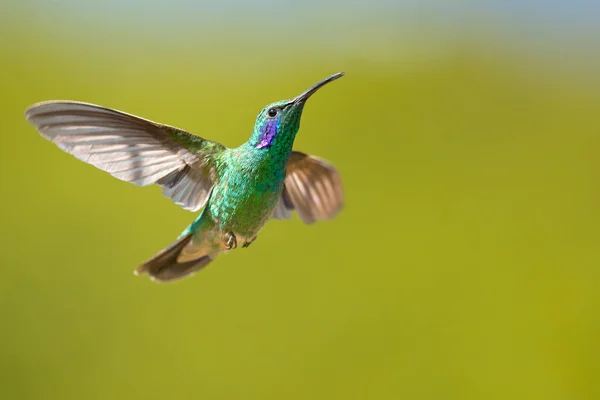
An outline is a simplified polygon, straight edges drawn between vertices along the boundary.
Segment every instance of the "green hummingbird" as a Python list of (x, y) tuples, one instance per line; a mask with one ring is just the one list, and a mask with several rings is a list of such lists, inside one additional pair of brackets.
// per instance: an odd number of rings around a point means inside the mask
[(269, 104), (259, 112), (250, 140), (236, 148), (228, 148), (217, 142), (202, 138), (178, 128), (158, 123), (116, 110), (87, 103), (71, 101), (48, 101), (35, 104), (26, 110), (26, 117), (44, 137), (52, 141), (63, 150), (119, 179), (141, 186), (156, 184), (161, 186), (164, 195), (183, 208), (194, 212), (203, 209), (197, 219), (183, 231), (177, 240), (135, 270), (136, 275), (147, 273), (152, 280), (159, 282), (169, 282), (192, 275), (207, 265), (220, 254), (234, 249), (239, 245), (246, 248), (255, 240), (260, 230), (269, 219), (290, 219), (292, 210), (296, 211), (303, 222), (308, 224), (334, 217), (342, 209), (344, 197), (339, 173), (327, 160), (292, 150), (306, 101), (318, 90), (328, 83), (342, 77), (344, 73), (337, 73), (323, 80), (294, 98)]

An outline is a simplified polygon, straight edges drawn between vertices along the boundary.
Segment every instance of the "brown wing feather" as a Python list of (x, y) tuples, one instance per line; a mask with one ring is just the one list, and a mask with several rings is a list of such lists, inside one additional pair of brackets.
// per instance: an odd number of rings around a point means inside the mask
[(318, 221), (332, 218), (342, 209), (344, 201), (343, 186), (339, 172), (328, 162), (318, 157), (312, 156), (299, 152), (292, 152), (288, 163), (284, 188), (280, 202), (286, 205), (287, 209), (295, 209), (303, 221), (308, 224)]
[(225, 149), (222, 145), (191, 134), (175, 127), (164, 125), (119, 111), (87, 103), (68, 101), (50, 101), (36, 104), (27, 109), (26, 117), (38, 130), (45, 137), (70, 154), (109, 173), (117, 178), (143, 187), (155, 183), (163, 186), (163, 194), (186, 209), (195, 211), (204, 206), (214, 182), (214, 166), (211, 157), (206, 155)]

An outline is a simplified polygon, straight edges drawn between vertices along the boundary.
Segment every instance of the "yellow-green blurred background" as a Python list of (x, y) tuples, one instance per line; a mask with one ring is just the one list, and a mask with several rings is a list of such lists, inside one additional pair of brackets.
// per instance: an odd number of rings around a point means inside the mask
[[(583, 1), (465, 1), (283, 2), (230, 0), (214, 4), (188, 1), (7, 1), (0, 6), (0, 266), (0, 399), (600, 399), (600, 58), (599, 6)], [(337, 70), (348, 74), (309, 100), (295, 148), (332, 160), (342, 173), (347, 198), (345, 210), (334, 221), (305, 226), (299, 220), (270, 222), (252, 247), (223, 256), (195, 277), (170, 285), (158, 285), (131, 273), (134, 268), (172, 241), (195, 216), (173, 205), (156, 187), (137, 189), (73, 158), (39, 136), (23, 117), (24, 109), (37, 100), (72, 99), (96, 103), (180, 127), (232, 147), (248, 139), (257, 112), (268, 102), (291, 97)]]

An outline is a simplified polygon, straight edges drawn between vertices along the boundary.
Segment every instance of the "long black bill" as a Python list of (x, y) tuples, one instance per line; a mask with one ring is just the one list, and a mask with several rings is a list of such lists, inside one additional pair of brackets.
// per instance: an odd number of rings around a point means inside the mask
[(327, 84), (343, 76), (345, 74), (342, 72), (333, 75), (321, 81), (310, 88), (301, 94), (292, 99), (290, 103), (297, 103), (306, 101), (306, 100), (322, 87)]

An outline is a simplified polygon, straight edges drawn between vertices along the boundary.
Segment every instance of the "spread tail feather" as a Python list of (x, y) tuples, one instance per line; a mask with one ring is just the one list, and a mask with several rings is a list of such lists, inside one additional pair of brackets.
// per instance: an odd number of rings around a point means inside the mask
[(196, 273), (203, 268), (213, 260), (208, 254), (204, 254), (190, 260), (178, 261), (182, 252), (188, 245), (193, 246), (192, 240), (193, 234), (191, 232), (182, 236), (174, 242), (168, 247), (140, 266), (134, 272), (135, 276), (147, 273), (151, 279), (157, 282), (168, 282), (180, 279)]

